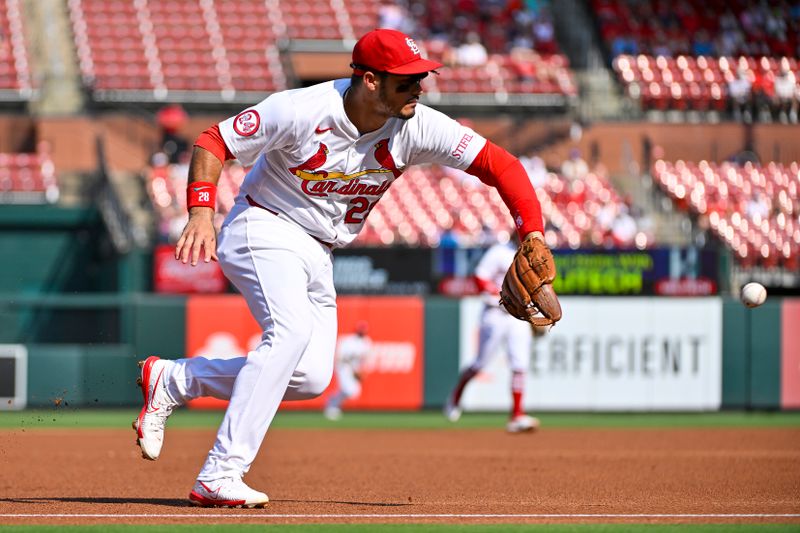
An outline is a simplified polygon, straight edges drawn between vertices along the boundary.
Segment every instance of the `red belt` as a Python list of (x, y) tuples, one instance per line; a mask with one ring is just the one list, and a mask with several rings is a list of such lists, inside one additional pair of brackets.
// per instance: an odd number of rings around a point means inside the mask
[[(254, 200), (252, 198), (250, 195), (246, 195), (246, 199), (249, 205), (255, 207), (262, 209), (276, 216), (279, 216), (279, 213), (276, 212), (261, 205)], [(323, 241), (317, 237), (309, 234), (313, 238), (320, 243), (332, 250), (333, 246), (327, 242)]]

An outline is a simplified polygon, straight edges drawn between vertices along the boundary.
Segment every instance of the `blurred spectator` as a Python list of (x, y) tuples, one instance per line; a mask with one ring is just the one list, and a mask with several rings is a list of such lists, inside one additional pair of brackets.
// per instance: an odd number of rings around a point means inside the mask
[(487, 248), (497, 242), (498, 237), (494, 230), (488, 225), (484, 223), (481, 225), (481, 229), (479, 233), (474, 240), (474, 246), (482, 248)]
[(633, 246), (636, 235), (638, 231), (637, 225), (635, 220), (630, 214), (627, 206), (623, 204), (619, 206), (619, 210), (611, 225), (611, 232), (612, 238), (616, 247), (624, 248)]
[(579, 118), (571, 121), (569, 129), (569, 136), (570, 140), (574, 143), (579, 143), (583, 136), (583, 126)]
[(637, 55), (639, 52), (638, 44), (636, 40), (632, 35), (624, 34), (619, 34), (612, 39), (610, 47), (610, 50), (612, 57), (625, 54), (630, 55)]
[(548, 10), (542, 10), (534, 21), (532, 29), (534, 38), (534, 47), (539, 53), (547, 55), (556, 53), (558, 49), (555, 39), (555, 32), (552, 19)]
[(443, 225), (439, 238), (439, 249), (457, 249), (462, 247), (466, 241), (464, 234), (455, 227), (459, 224), (458, 213), (454, 213), (449, 221)]
[(520, 157), (520, 161), (527, 173), (534, 188), (537, 189), (544, 187), (547, 182), (548, 176), (548, 172), (544, 161), (541, 157), (534, 155), (535, 156), (528, 157), (524, 156)]
[(512, 70), (518, 81), (533, 81), (537, 80), (537, 65), (540, 61), (540, 57), (537, 52), (529, 48), (513, 46), (509, 54), (509, 66)]
[(729, 98), (733, 119), (738, 122), (752, 123), (751, 98), (751, 93), (752, 85), (745, 68), (739, 67), (735, 78), (728, 83), (728, 88)]
[(587, 162), (581, 157), (579, 148), (572, 148), (569, 153), (569, 157), (562, 164), (561, 169), (561, 173), (568, 181), (581, 180), (588, 174), (589, 170)]
[(409, 34), (414, 33), (415, 25), (413, 20), (406, 11), (405, 7), (391, 0), (385, 0), (378, 10), (378, 28), (385, 28), (394, 29)]
[(692, 53), (696, 56), (714, 56), (716, 53), (714, 45), (709, 35), (708, 31), (704, 29), (700, 29), (694, 36), (692, 46)]
[(605, 202), (599, 209), (595, 215), (594, 223), (600, 234), (604, 236), (604, 246), (610, 246), (614, 243), (611, 242), (605, 242), (606, 238), (611, 237), (611, 233), (613, 225), (618, 213), (618, 204), (614, 202)]
[(774, 84), (775, 98), (775, 103), (777, 114), (777, 119), (782, 123), (791, 123), (796, 124), (798, 121), (798, 112), (797, 85), (794, 73), (782, 62), (781, 68), (779, 73), (775, 78)]
[(762, 58), (760, 65), (756, 70), (752, 88), (753, 101), (754, 109), (760, 122), (771, 122), (771, 109), (775, 100), (774, 74), (771, 71), (767, 58)]
[(685, 0), (680, 0), (674, 8), (678, 20), (683, 33), (686, 35), (695, 35), (701, 27), (701, 20), (692, 4)]
[(671, 48), (669, 40), (666, 34), (663, 30), (659, 29), (656, 32), (650, 51), (655, 57), (660, 56), (671, 57), (673, 54), (673, 49)]
[(741, 51), (743, 42), (743, 36), (740, 30), (737, 18), (731, 9), (727, 9), (719, 19), (719, 30), (717, 42), (717, 51), (722, 56), (732, 56), (737, 54)]
[(170, 104), (160, 109), (156, 115), (156, 119), (161, 131), (161, 142), (160, 151), (167, 155), (170, 163), (177, 163), (183, 154), (188, 151), (189, 143), (187, 139), (182, 135), (182, 131), (188, 119), (186, 112), (180, 104)]
[(454, 61), (457, 65), (471, 67), (477, 67), (486, 64), (488, 57), (487, 49), (481, 44), (479, 35), (475, 32), (469, 32), (466, 37), (464, 42), (455, 49), (454, 56)]
[(748, 200), (745, 207), (745, 215), (751, 220), (761, 220), (765, 219), (770, 215), (771, 205), (768, 199), (761, 191), (755, 190), (751, 197)]

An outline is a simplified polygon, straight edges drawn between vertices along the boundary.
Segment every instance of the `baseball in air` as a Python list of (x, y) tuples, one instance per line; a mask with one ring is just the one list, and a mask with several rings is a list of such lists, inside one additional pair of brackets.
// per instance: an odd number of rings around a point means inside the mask
[(764, 286), (756, 282), (751, 282), (744, 285), (741, 290), (740, 297), (742, 303), (749, 308), (753, 308), (759, 306), (764, 303), (767, 297), (767, 292)]

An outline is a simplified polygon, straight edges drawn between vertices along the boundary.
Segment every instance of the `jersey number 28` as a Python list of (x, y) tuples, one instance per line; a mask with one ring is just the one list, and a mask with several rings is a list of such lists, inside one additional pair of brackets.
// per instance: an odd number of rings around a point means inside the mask
[(377, 201), (371, 202), (365, 197), (359, 196), (353, 198), (350, 202), (350, 206), (346, 212), (344, 221), (348, 224), (362, 224), (372, 209), (376, 205)]

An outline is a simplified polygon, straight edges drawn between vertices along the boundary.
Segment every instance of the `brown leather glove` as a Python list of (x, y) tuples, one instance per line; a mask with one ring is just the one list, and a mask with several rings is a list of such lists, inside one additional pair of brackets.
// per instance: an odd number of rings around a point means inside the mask
[[(556, 268), (552, 254), (543, 241), (535, 237), (528, 237), (522, 242), (504, 279), (500, 295), (500, 302), (510, 314), (519, 319), (530, 322), (534, 326), (550, 326), (561, 319), (562, 313), (558, 298), (552, 287), (552, 283), (556, 275)], [(543, 316), (536, 316), (539, 312)]]

